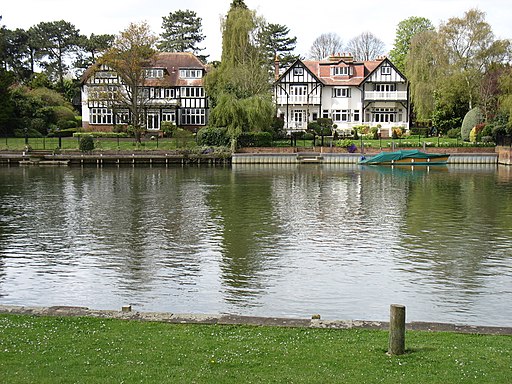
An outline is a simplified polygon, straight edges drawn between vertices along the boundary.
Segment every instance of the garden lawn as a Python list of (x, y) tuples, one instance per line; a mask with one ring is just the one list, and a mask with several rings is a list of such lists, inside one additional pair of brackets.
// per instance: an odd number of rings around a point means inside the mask
[(88, 318), (37, 317), (13, 315), (0, 315), (0, 383), (243, 383), (512, 383), (512, 336), (488, 336), (445, 333), (407, 332), (407, 354), (393, 357), (386, 355), (388, 334), (384, 331), (356, 330), (340, 330), (243, 326), (199, 325), (171, 324)]

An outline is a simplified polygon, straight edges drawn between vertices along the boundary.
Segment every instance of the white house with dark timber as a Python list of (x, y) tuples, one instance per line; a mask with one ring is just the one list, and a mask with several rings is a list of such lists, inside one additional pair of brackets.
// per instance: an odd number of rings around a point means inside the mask
[[(208, 117), (208, 103), (203, 84), (203, 79), (206, 74), (206, 66), (196, 57), (190, 53), (158, 53), (144, 69), (144, 79), (141, 88), (140, 106), (143, 111), (142, 119), (148, 132), (158, 132), (161, 127), (161, 123), (167, 121), (175, 123), (179, 127), (187, 128), (194, 131), (206, 125)], [(128, 92), (119, 75), (109, 67), (94, 65), (86, 71), (82, 79), (82, 125), (85, 130), (92, 131), (108, 131), (120, 126), (127, 126), (131, 120), (130, 112), (125, 103), (120, 101)]]
[(320, 61), (306, 61), (298, 60), (280, 74), (276, 63), (276, 80), (274, 84), (274, 97), (277, 108), (277, 116), (284, 120), (284, 129), (289, 133), (307, 130), (307, 123), (322, 118), (331, 118), (339, 134), (349, 134), (355, 126), (363, 126), (378, 127), (382, 137), (392, 136), (392, 128), (399, 127), (405, 131), (409, 129), (410, 114), (409, 85), (404, 75), (385, 57), (370, 61), (354, 61), (350, 54), (332, 55), (328, 59)]

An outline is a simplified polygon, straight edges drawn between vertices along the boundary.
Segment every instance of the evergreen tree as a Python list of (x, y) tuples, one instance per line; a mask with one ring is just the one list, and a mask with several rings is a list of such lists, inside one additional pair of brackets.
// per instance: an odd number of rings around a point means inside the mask
[(259, 32), (258, 39), (260, 45), (264, 51), (268, 62), (270, 70), (272, 70), (276, 56), (279, 57), (280, 62), (283, 67), (287, 67), (297, 60), (299, 56), (293, 54), (297, 41), (297, 37), (289, 37), (290, 29), (283, 25), (269, 23), (271, 24), (265, 24)]
[(84, 36), (80, 36), (78, 42), (78, 46), (79, 50), (77, 59), (75, 63), (75, 67), (85, 69), (96, 62), (99, 55), (103, 52), (107, 51), (114, 41), (114, 35), (107, 34), (95, 35), (93, 32), (90, 37)]
[(58, 81), (60, 89), (64, 90), (64, 77), (69, 68), (66, 62), (66, 58), (70, 57), (76, 50), (79, 38), (79, 30), (73, 25), (63, 20), (51, 22), (42, 22), (38, 24), (30, 29), (31, 38), (36, 48), (38, 48), (36, 57), (39, 59), (39, 64), (46, 70), (49, 75)]
[(161, 38), (157, 46), (160, 50), (171, 52), (192, 52), (202, 60), (205, 61), (207, 56), (200, 55), (200, 51), (205, 50), (196, 46), (203, 41), (205, 37), (202, 32), (202, 20), (195, 12), (188, 10), (179, 10), (171, 13), (167, 17), (163, 17), (162, 27), (163, 31), (160, 36)]

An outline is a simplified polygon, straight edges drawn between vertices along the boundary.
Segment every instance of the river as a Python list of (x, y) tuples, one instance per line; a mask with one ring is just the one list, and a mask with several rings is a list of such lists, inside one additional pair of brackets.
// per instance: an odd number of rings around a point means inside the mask
[(226, 313), (263, 316), (308, 317), (319, 312), (324, 319), (387, 320), (390, 303), (407, 305), (407, 321), (431, 321), (481, 325), (512, 326), (512, 168), (491, 166), (450, 166), (426, 169), (365, 167), (354, 165), (235, 165), (229, 166), (119, 168), (0, 167), (0, 303), (6, 305), (47, 306), (56, 305), (85, 306), (96, 309), (118, 309), (130, 303), (134, 310), (185, 313)]

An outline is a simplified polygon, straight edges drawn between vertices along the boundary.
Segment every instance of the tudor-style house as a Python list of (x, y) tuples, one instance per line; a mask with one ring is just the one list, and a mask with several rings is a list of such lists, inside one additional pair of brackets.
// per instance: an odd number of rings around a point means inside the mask
[(274, 84), (274, 96), (277, 108), (277, 115), (284, 120), (284, 128), (288, 133), (307, 130), (308, 122), (323, 118), (331, 118), (339, 134), (347, 134), (356, 126), (365, 125), (378, 128), (382, 137), (391, 137), (393, 127), (399, 127), (405, 130), (409, 129), (410, 110), (408, 81), (402, 73), (385, 57), (372, 61), (354, 61), (350, 54), (338, 54), (321, 61), (304, 61), (298, 60), (279, 75), (278, 63), (276, 60), (276, 80)]
[[(196, 130), (206, 125), (208, 116), (208, 105), (203, 83), (203, 79), (206, 73), (206, 66), (196, 57), (190, 53), (157, 53), (151, 64), (145, 68), (145, 79), (142, 85), (143, 95), (141, 99), (144, 112), (143, 120), (148, 131), (159, 132), (162, 122), (169, 121), (180, 127)], [(119, 92), (126, 92), (122, 82), (116, 72), (107, 67), (95, 65), (87, 70), (82, 80), (82, 127), (89, 131), (108, 131), (117, 126), (127, 126), (130, 120), (129, 110), (116, 100)]]

